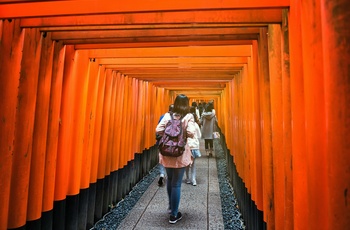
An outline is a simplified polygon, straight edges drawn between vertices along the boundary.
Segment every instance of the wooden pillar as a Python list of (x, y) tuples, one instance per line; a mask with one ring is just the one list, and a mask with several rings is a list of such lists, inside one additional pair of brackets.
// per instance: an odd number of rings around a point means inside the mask
[(96, 124), (95, 126), (97, 114), (96, 110), (98, 97), (99, 85), (100, 76), (99, 73), (99, 66), (93, 58), (89, 60), (87, 77), (88, 79), (88, 88), (86, 96), (85, 94), (86, 99), (86, 103), (85, 116), (86, 117), (84, 127), (84, 141), (82, 161), (81, 183), (80, 184), (81, 189), (86, 189), (89, 187), (93, 165), (96, 163), (91, 160), (96, 156), (93, 156), (93, 148), (95, 132)]
[(274, 202), (275, 212), (275, 229), (284, 229), (284, 192), (285, 185), (283, 143), (283, 111), (282, 88), (281, 49), (281, 29), (279, 24), (270, 24), (268, 27), (268, 39), (269, 61), (270, 89), (271, 111), (272, 143), (273, 167)]
[[(27, 216), (28, 192), (30, 170), (30, 166), (32, 154), (32, 147), (35, 113), (37, 89), (38, 80), (42, 39), (41, 35), (38, 29), (23, 29), (24, 37), (23, 52), (20, 52), (14, 55), (22, 55), (21, 68), (17, 75), (19, 74), (19, 82), (17, 100), (15, 130), (13, 154), (13, 162), (12, 169), (11, 186), (8, 212), (10, 213), (8, 220), (8, 228), (17, 228), (25, 225)], [(16, 78), (16, 74), (12, 77)], [(43, 188), (35, 188), (39, 190)]]
[(7, 20), (0, 20), (0, 26), (1, 30), (0, 37), (0, 61), (1, 65), (0, 72), (0, 130), (4, 130), (0, 136), (0, 160), (2, 167), (0, 167), (0, 186), (1, 190), (0, 197), (0, 229), (6, 229), (7, 227), (9, 213), (8, 212), (9, 207), (10, 187), (12, 175), (13, 154), (14, 146), (14, 141), (16, 118), (16, 109), (18, 101), (18, 96), (20, 81), (20, 75), (22, 54), (24, 37), (19, 26), (19, 20), (15, 20), (11, 21)]
[(112, 163), (111, 168), (111, 172), (118, 170), (119, 164), (119, 154), (120, 154), (119, 150), (121, 134), (120, 130), (118, 127), (118, 123), (120, 118), (122, 117), (118, 115), (120, 111), (120, 102), (119, 97), (121, 94), (120, 90), (121, 82), (120, 73), (114, 73), (115, 75), (115, 98), (113, 103), (115, 104), (114, 113), (113, 118), (112, 116), (113, 122), (113, 131), (112, 148), (111, 153), (112, 151), (111, 161)]
[(293, 0), (291, 3), (289, 18), (289, 30), (290, 38), (289, 42), (290, 52), (290, 65), (291, 107), (292, 129), (292, 154), (293, 158), (292, 163), (293, 185), (293, 205), (294, 229), (307, 230), (310, 228), (307, 226), (309, 211), (309, 207), (306, 194), (308, 193), (307, 161), (305, 155), (306, 151), (305, 134), (305, 100), (304, 85), (303, 62), (302, 51), (301, 28), (301, 9), (299, 0)]
[(60, 120), (60, 124), (58, 141), (57, 154), (56, 172), (55, 183), (55, 201), (60, 201), (65, 200), (67, 194), (69, 177), (69, 170), (71, 150), (73, 130), (72, 132), (72, 118), (71, 114), (74, 109), (74, 104), (72, 98), (76, 97), (75, 96), (75, 80), (71, 73), (73, 66), (73, 62), (75, 55), (75, 51), (73, 46), (66, 46), (66, 56), (64, 66), (63, 80), (61, 101)]
[(44, 184), (43, 191), (44, 189), (43, 200), (43, 211), (49, 211), (53, 209), (53, 205), (55, 192), (55, 188), (56, 166), (58, 146), (58, 141), (61, 118), (60, 114), (61, 106), (62, 89), (63, 81), (64, 68), (65, 56), (66, 47), (60, 42), (56, 43), (55, 41), (53, 60), (52, 74), (50, 96), (50, 100), (48, 120), (47, 142), (46, 151), (45, 161)]
[(137, 140), (137, 148), (136, 153), (141, 153), (145, 148), (144, 144), (143, 139), (144, 132), (142, 122), (144, 119), (143, 120), (144, 108), (143, 98), (144, 90), (144, 82), (141, 80), (139, 80), (138, 82), (138, 86), (137, 105), (136, 103), (137, 109), (136, 120), (136, 124), (135, 124), (139, 133)]
[(72, 138), (72, 144), (70, 152), (69, 169), (68, 195), (75, 195), (79, 194), (80, 186), (81, 182), (82, 162), (83, 155), (84, 135), (85, 113), (87, 101), (88, 86), (89, 80), (87, 76), (88, 63), (89, 59), (85, 52), (76, 51), (76, 55), (74, 61), (73, 71), (71, 76), (66, 76), (68, 77), (75, 78), (71, 80), (74, 81), (72, 89), (75, 91), (70, 98), (74, 102), (73, 108), (70, 112), (70, 116), (72, 117), (71, 131), (73, 135)]
[(256, 190), (255, 201), (257, 208), (261, 211), (263, 211), (263, 187), (262, 182), (263, 184), (262, 173), (262, 160), (261, 131), (260, 133), (261, 127), (260, 117), (259, 90), (260, 90), (259, 85), (258, 57), (258, 45), (257, 41), (253, 41), (252, 49), (251, 74), (251, 83), (252, 91), (251, 89), (252, 96), (251, 94), (252, 102), (252, 118), (253, 138), (254, 152), (255, 164), (255, 168), (254, 177), (256, 178), (255, 189)]
[(329, 196), (327, 200), (323, 200), (327, 207), (328, 212), (329, 228), (336, 229), (344, 229), (349, 228), (350, 224), (350, 146), (350, 113), (349, 109), (350, 101), (350, 67), (349, 63), (350, 57), (350, 32), (349, 27), (350, 13), (349, 15), (350, 2), (346, 0), (330, 1), (321, 0), (322, 32), (322, 43), (324, 55), (323, 69), (324, 73), (325, 101), (327, 132), (326, 160), (327, 168), (326, 174), (328, 183), (329, 192)]
[(308, 198), (307, 202), (309, 207), (308, 224), (309, 229), (328, 229), (333, 227), (329, 225), (328, 213), (329, 207), (327, 201), (329, 198), (328, 187), (329, 189), (326, 147), (327, 147), (326, 140), (327, 133), (326, 130), (325, 109), (323, 59), (322, 34), (322, 30), (320, 8), (320, 2), (317, 0), (310, 1), (301, 1), (301, 25), (302, 43), (303, 67), (305, 102), (305, 137), (306, 143), (304, 153), (304, 158), (307, 162), (308, 192), (307, 194)]
[(283, 142), (284, 176), (285, 185), (284, 206), (285, 213), (284, 222), (284, 230), (290, 230), (294, 229), (293, 220), (293, 194), (292, 157), (292, 148), (291, 107), (291, 99), (290, 76), (290, 65), (289, 46), (288, 13), (288, 9), (284, 10), (283, 9), (281, 31), (282, 44), (281, 42), (282, 64), (282, 89), (283, 131)]
[(40, 218), (42, 212), (44, 178), (45, 166), (46, 148), (48, 129), (49, 106), (50, 102), (51, 87), (52, 71), (53, 63), (54, 43), (51, 39), (50, 34), (47, 36), (43, 37), (42, 49), (38, 82), (37, 99), (36, 104), (34, 128), (31, 164), (30, 177), (30, 182), (28, 190), (28, 209), (27, 220), (36, 220)]
[(105, 177), (106, 173), (105, 168), (106, 170), (107, 149), (108, 143), (109, 121), (110, 123), (110, 112), (109, 114), (110, 109), (112, 90), (112, 72), (110, 69), (106, 71), (106, 81), (105, 86), (103, 108), (103, 112), (101, 132), (100, 144), (99, 153), (98, 178), (97, 176), (98, 179), (102, 179)]
[(116, 103), (117, 81), (117, 75), (115, 71), (112, 71), (112, 80), (111, 84), (112, 84), (111, 92), (110, 107), (108, 112), (110, 113), (109, 116), (110, 117), (109, 122), (108, 128), (107, 145), (107, 154), (106, 158), (105, 175), (110, 175), (111, 172), (113, 167), (112, 162), (113, 157), (111, 156), (115, 153), (113, 153), (113, 145), (115, 134), (114, 125), (115, 121), (114, 117), (117, 115), (116, 112)]
[(103, 110), (105, 90), (105, 80), (106, 82), (105, 72), (106, 72), (104, 67), (98, 64), (98, 89), (96, 103), (96, 113), (94, 133), (93, 137), (91, 166), (90, 181), (89, 200), (88, 211), (87, 222), (89, 226), (93, 226), (96, 218), (101, 218), (102, 214), (102, 200), (103, 180), (100, 178), (98, 178), (99, 174), (100, 156), (101, 133), (102, 127)]
[(117, 77), (118, 81), (117, 87), (116, 106), (117, 104), (116, 110), (117, 116), (115, 116), (115, 123), (114, 127), (115, 127), (114, 151), (116, 155), (115, 164), (115, 170), (117, 170), (120, 168), (121, 150), (120, 152), (122, 142), (124, 135), (121, 130), (122, 120), (122, 116), (120, 115), (122, 111), (122, 105), (124, 98), (124, 77), (121, 73), (117, 73)]
[(275, 229), (275, 214), (274, 191), (273, 163), (272, 140), (271, 115), (270, 85), (268, 53), (267, 29), (263, 28), (264, 29), (260, 29), (259, 41), (259, 73), (260, 95), (261, 120), (262, 130), (261, 129), (262, 137), (262, 147), (263, 189), (264, 213), (264, 220), (267, 224), (268, 230), (272, 230)]

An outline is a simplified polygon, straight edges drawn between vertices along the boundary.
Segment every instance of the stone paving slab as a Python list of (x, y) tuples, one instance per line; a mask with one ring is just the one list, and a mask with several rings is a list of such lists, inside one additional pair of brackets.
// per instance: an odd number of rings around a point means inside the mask
[[(183, 215), (183, 219), (175, 224), (169, 224), (169, 215), (167, 212), (168, 200), (165, 186), (158, 187), (158, 177), (154, 180), (147, 190), (130, 212), (120, 224), (118, 229), (152, 230), (169, 229), (214, 229), (212, 230), (224, 229), (223, 217), (222, 216), (220, 193), (217, 172), (215, 157), (209, 158), (205, 155), (205, 150), (201, 148), (202, 157), (196, 159), (197, 179), (197, 186), (187, 184), (183, 180), (180, 205), (179, 210)], [(201, 147), (204, 146), (203, 140), (201, 140)]]

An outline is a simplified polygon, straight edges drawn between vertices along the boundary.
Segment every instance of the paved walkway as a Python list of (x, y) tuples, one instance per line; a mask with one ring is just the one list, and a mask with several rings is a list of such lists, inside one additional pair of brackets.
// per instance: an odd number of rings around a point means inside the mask
[(204, 142), (205, 141), (201, 140), (201, 149), (202, 157), (196, 159), (197, 177), (197, 187), (190, 184), (186, 184), (183, 180), (181, 199), (179, 209), (183, 216), (183, 218), (175, 224), (169, 224), (169, 215), (167, 212), (168, 200), (166, 190), (166, 186), (158, 187), (158, 176), (153, 182), (134, 207), (118, 227), (118, 229), (136, 229), (149, 230), (172, 229), (216, 229), (224, 229), (223, 217), (222, 217), (220, 193), (217, 172), (215, 156), (211, 158), (205, 157)]

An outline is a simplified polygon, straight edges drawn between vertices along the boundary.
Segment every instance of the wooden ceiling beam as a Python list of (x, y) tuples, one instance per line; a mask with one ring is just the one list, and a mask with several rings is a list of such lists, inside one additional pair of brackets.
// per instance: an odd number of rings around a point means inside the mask
[[(173, 76), (169, 76), (165, 74), (162, 76), (149, 76), (145, 77), (138, 75), (125, 75), (128, 76), (141, 80), (147, 81), (150, 82), (157, 82), (162, 81), (162, 83), (169, 83), (169, 84), (175, 81), (184, 80), (185, 78), (186, 82), (195, 80), (202, 81), (200, 82), (206, 81), (205, 84), (211, 83), (210, 82), (206, 82), (212, 80), (215, 82), (226, 82), (230, 81), (235, 77), (232, 75), (228, 76), (216, 75), (217, 76), (198, 75), (189, 77), (179, 76), (175, 77)], [(164, 78), (167, 78), (168, 81), (163, 81)]]
[(167, 75), (170, 77), (175, 77), (179, 75), (184, 76), (182, 77), (197, 76), (214, 76), (218, 75), (223, 76), (231, 76), (235, 74), (240, 71), (241, 71), (242, 68), (237, 67), (233, 67), (228, 70), (226, 69), (214, 69), (206, 71), (204, 70), (198, 69), (186, 71), (180, 70), (182, 71), (178, 71), (172, 70), (174, 71), (161, 69), (155, 71), (153, 70), (144, 69), (144, 71), (131, 69), (118, 69), (118, 71), (124, 74), (129, 75), (138, 76), (142, 77), (143, 76), (147, 78), (148, 77), (154, 76), (154, 77)]
[(260, 31), (260, 27), (238, 28), (232, 28), (215, 27), (211, 28), (195, 28), (161, 29), (145, 29), (113, 30), (104, 30), (72, 31), (52, 32), (51, 35), (52, 40), (68, 40), (81, 39), (85, 40), (90, 39), (120, 38), (153, 37), (161, 37), (184, 36), (201, 36), (220, 35), (222, 36), (236, 34), (234, 35), (245, 34), (253, 34), (258, 35)]
[(99, 60), (99, 64), (106, 65), (143, 65), (147, 64), (152, 65), (156, 62), (158, 65), (167, 64), (176, 64), (180, 65), (185, 64), (194, 64), (192, 65), (200, 64), (198, 65), (207, 64), (231, 64), (242, 63), (242, 59), (240, 57), (236, 57), (233, 53), (231, 57), (166, 57), (168, 58), (163, 57), (159, 58), (155, 57), (149, 58), (106, 58)]
[[(131, 30), (144, 29), (142, 30), (149, 29), (170, 29), (193, 28), (221, 28), (219, 27), (228, 28), (246, 28), (266, 26), (269, 24), (248, 24), (226, 23), (221, 24), (217, 23), (193, 23), (189, 24), (185, 23), (181, 23), (179, 24), (141, 24), (131, 25), (93, 25), (71, 26), (55, 26), (39, 27), (41, 32), (48, 32), (71, 31), (88, 31), (117, 30)], [(20, 21), (22, 22), (28, 19), (24, 19)], [(33, 28), (38, 26), (30, 26)], [(101, 17), (105, 17), (102, 14)]]
[[(177, 47), (173, 47), (151, 48), (153, 49), (145, 48), (132, 48), (110, 49), (101, 49), (89, 50), (85, 51), (83, 50), (78, 52), (88, 52), (89, 57), (98, 59), (101, 58), (116, 58), (127, 57), (131, 58), (148, 57), (158, 58), (167, 57), (229, 57), (233, 56), (246, 57), (251, 56), (251, 45), (241, 45), (237, 46), (233, 45), (224, 45), (222, 46), (203, 46)], [(246, 64), (247, 59), (243, 60)]]
[(97, 43), (91, 44), (93, 43), (83, 44), (75, 44), (74, 46), (76, 50), (80, 50), (101, 49), (110, 49), (131, 48), (153, 48), (158, 47), (156, 48), (167, 47), (176, 47), (199, 46), (211, 46), (216, 45), (214, 46), (227, 45), (252, 45), (253, 41), (254, 40), (220, 40), (218, 41), (214, 40), (216, 41), (187, 41), (157, 42), (141, 42), (119, 43)]
[(113, 43), (135, 43), (158, 42), (177, 42), (200, 41), (212, 41), (235, 40), (258, 40), (258, 34), (233, 34), (231, 35), (200, 35), (178, 36), (152, 37), (138, 37), (118, 38), (114, 38), (92, 39), (66, 40), (62, 40), (64, 44), (70, 45), (87, 44)]
[(76, 15), (72, 16), (42, 17), (26, 18), (22, 18), (20, 23), (21, 27), (60, 27), (95, 26), (120, 25), (124, 26), (133, 25), (159, 25), (182, 24), (192, 25), (203, 24), (236, 24), (237, 26), (243, 24), (255, 24), (262, 25), (270, 23), (280, 23), (282, 20), (282, 11), (279, 9), (273, 9), (243, 10), (221, 10), (201, 11), (197, 10), (193, 11), (175, 12), (162, 12), (144, 13), (122, 14), (87, 15), (81, 16)]
[[(179, 64), (175, 63), (171, 64), (161, 64), (156, 63), (152, 64), (124, 64), (114, 65), (112, 64), (108, 65), (104, 65), (106, 68), (110, 69), (114, 69), (118, 70), (118, 68), (134, 68), (134, 67), (147, 69), (148, 68), (164, 68), (183, 69), (194, 69), (203, 67), (220, 68), (228, 68), (232, 67), (232, 64), (209, 63), (199, 64), (191, 64), (193, 63), (187, 64)], [(243, 60), (239, 63), (245, 64), (248, 62), (243, 63)]]
[(190, 11), (207, 10), (230, 9), (243, 9), (276, 8), (280, 9), (289, 7), (289, 0), (263, 0), (265, 1), (257, 0), (234, 1), (230, 0), (213, 0), (204, 2), (201, 0), (189, 0), (166, 1), (151, 0), (147, 1), (141, 0), (135, 0), (128, 2), (123, 2), (112, 0), (81, 0), (77, 1), (37, 1), (16, 3), (0, 4), (0, 18), (18, 18), (31, 17), (50, 16), (79, 15), (105, 14), (118, 13), (154, 12), (177, 11)]

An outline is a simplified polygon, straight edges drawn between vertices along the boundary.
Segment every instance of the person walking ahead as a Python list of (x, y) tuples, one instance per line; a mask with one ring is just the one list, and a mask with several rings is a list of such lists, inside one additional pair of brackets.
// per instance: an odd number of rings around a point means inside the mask
[[(201, 157), (201, 154), (199, 149), (200, 145), (199, 140), (201, 137), (201, 131), (199, 125), (198, 126), (199, 120), (197, 117), (195, 109), (197, 109), (193, 106), (191, 106), (190, 111), (193, 115), (194, 117), (196, 122), (195, 123), (196, 130), (195, 134), (193, 138), (187, 138), (187, 142), (191, 150), (193, 158), (193, 163), (190, 165), (186, 167), (186, 182), (187, 184), (191, 184), (191, 182), (193, 186), (196, 186), (197, 185), (196, 178), (196, 163), (195, 165), (196, 158)], [(191, 172), (191, 180), (190, 177), (190, 170)], [(197, 122), (198, 119), (198, 123)]]
[(211, 157), (212, 157), (213, 153), (213, 135), (216, 118), (215, 111), (212, 103), (208, 103), (206, 108), (204, 112), (203, 111), (201, 119), (202, 127), (201, 129), (202, 133), (202, 137), (205, 141), (205, 150), (208, 156)]
[[(160, 176), (158, 181), (158, 185), (161, 186), (163, 186), (165, 174), (165, 169), (164, 167), (160, 162), (159, 166)], [(170, 105), (169, 106), (168, 112), (172, 112), (174, 105), (172, 104)], [(157, 146), (159, 145), (159, 141), (161, 137), (156, 135), (156, 140), (157, 140), (156, 144)], [(163, 114), (159, 119), (158, 124), (161, 121), (165, 114)]]
[[(182, 219), (182, 214), (178, 211), (179, 207), (180, 200), (181, 194), (181, 187), (182, 181), (186, 166), (190, 165), (193, 160), (192, 156), (191, 151), (188, 145), (186, 144), (184, 153), (181, 156), (177, 157), (164, 156), (159, 153), (159, 162), (165, 167), (167, 175), (167, 192), (169, 200), (169, 206), (168, 210), (170, 214), (169, 223), (174, 224), (178, 221)], [(175, 119), (181, 119), (184, 131), (186, 131), (187, 137), (193, 137), (195, 132), (195, 128), (194, 119), (193, 115), (189, 113), (189, 100), (187, 96), (180, 94), (176, 98), (174, 102), (173, 117)], [(171, 113), (166, 113), (163, 118), (157, 126), (156, 129), (157, 134), (163, 135), (166, 125), (171, 119)]]

